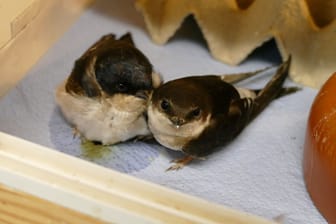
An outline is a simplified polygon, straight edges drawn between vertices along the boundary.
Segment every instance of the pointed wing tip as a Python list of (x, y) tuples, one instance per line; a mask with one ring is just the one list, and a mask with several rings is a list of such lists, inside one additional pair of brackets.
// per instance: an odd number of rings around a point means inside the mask
[(279, 70), (282, 71), (280, 70), (284, 71), (288, 71), (290, 67), (292, 58), (290, 54), (287, 59), (278, 67), (278, 72)]
[(291, 63), (292, 57), (290, 53), (289, 55), (285, 61), (282, 63), (288, 66), (288, 68)]

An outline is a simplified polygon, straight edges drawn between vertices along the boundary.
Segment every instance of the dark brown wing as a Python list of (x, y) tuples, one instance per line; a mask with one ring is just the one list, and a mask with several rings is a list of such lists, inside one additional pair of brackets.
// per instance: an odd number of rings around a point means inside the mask
[(100, 51), (103, 50), (110, 48), (116, 45), (121, 43), (130, 45), (134, 47), (135, 46), (134, 43), (131, 33), (126, 33), (118, 39), (115, 38), (115, 34), (109, 34), (105, 35), (102, 37), (89, 48), (81, 57), (82, 58), (84, 58), (90, 56), (92, 53), (95, 54)]
[(115, 42), (115, 34), (107, 34), (101, 38), (86, 50), (80, 58), (76, 60), (72, 71), (67, 81), (66, 86), (66, 91), (70, 93), (74, 93), (78, 95), (85, 95), (91, 97), (96, 97), (101, 96), (100, 90), (98, 85), (93, 75), (94, 74), (90, 74), (90, 64), (94, 63), (95, 58), (94, 57), (98, 49), (101, 49)]
[(68, 79), (65, 87), (67, 92), (73, 94), (82, 95), (90, 97), (97, 97), (101, 96), (101, 93), (97, 82), (92, 71), (95, 58), (91, 57), (83, 57), (77, 60), (76, 61), (74, 67)]
[(101, 90), (97, 82), (94, 72), (95, 61), (98, 55), (102, 52), (112, 48), (117, 45), (123, 45), (134, 46), (134, 42), (130, 33), (127, 33), (121, 37), (117, 40), (114, 34), (107, 34), (102, 37), (90, 47), (86, 50), (80, 58), (75, 61), (74, 67), (67, 81), (66, 88), (67, 92), (76, 94), (81, 95), (85, 95), (89, 97), (99, 97), (102, 95)]
[(182, 149), (186, 154), (191, 155), (194, 157), (203, 157), (208, 155), (214, 151), (218, 147), (226, 145), (228, 143), (238, 135), (244, 128), (247, 124), (249, 120), (253, 107), (253, 100), (248, 98), (241, 99), (233, 99), (230, 105), (228, 113), (218, 113), (213, 117), (212, 117), (210, 125), (206, 128), (198, 138), (191, 141)]
[(102, 36), (102, 37), (86, 50), (80, 58), (81, 59), (88, 57), (92, 52), (97, 51), (97, 49), (105, 48), (105, 47), (114, 43), (116, 39), (114, 34), (109, 34)]
[[(228, 112), (229, 113), (225, 113), (225, 110), (217, 114), (213, 117), (210, 125), (202, 133), (197, 139), (191, 141), (184, 147), (183, 151), (187, 154), (191, 155), (195, 157), (200, 157), (208, 155), (218, 147), (226, 144), (238, 135), (244, 128), (247, 124), (263, 111), (264, 108), (273, 100), (282, 94), (289, 94), (298, 90), (296, 88), (292, 89), (284, 88), (282, 86), (288, 74), (290, 63), (290, 56), (289, 59), (282, 64), (277, 70), (275, 74), (262, 90), (258, 91), (257, 97), (253, 100), (248, 98), (238, 99), (232, 99)], [(287, 93), (286, 90), (290, 90)]]

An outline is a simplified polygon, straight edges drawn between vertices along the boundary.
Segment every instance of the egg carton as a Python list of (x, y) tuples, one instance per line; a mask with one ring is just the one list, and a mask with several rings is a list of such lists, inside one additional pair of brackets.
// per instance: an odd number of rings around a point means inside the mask
[(280, 53), (284, 60), (291, 54), (293, 59), (289, 77), (301, 84), (317, 88), (321, 86), (336, 69), (336, 1), (332, 0), (319, 1), (315, 0), (241, 0), (227, 0), (223, 1), (215, 0), (136, 0), (136, 8), (142, 12), (148, 30), (154, 42), (164, 44), (175, 34), (187, 16), (192, 15), (201, 29), (210, 51), (214, 58), (231, 65), (236, 65), (240, 63), (256, 48), (268, 40), (274, 38)]

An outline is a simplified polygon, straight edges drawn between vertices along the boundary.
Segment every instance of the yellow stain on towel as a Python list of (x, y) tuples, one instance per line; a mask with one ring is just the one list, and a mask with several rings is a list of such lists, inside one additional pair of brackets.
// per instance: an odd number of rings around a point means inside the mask
[(92, 161), (93, 160), (101, 159), (102, 158), (109, 155), (111, 152), (111, 150), (109, 146), (105, 146), (100, 144), (95, 144), (94, 142), (90, 141), (83, 141), (81, 145), (82, 152), (82, 156), (87, 159)]

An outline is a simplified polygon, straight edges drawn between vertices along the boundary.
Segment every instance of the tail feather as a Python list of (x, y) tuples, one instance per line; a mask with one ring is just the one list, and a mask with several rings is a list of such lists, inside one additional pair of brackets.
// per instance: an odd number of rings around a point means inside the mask
[(264, 88), (257, 92), (257, 97), (254, 99), (253, 108), (250, 119), (252, 120), (254, 118), (273, 100), (278, 97), (284, 95), (291, 93), (289, 92), (294, 92), (294, 89), (285, 88), (281, 88), (288, 75), (288, 73), (291, 61), (291, 57), (289, 57), (277, 70), (275, 75), (273, 77), (266, 85)]
[[(285, 87), (281, 88), (281, 90), (278, 96), (276, 96), (276, 100), (277, 99), (282, 97), (296, 92), (302, 90), (302, 88), (300, 87), (294, 86), (290, 86), (292, 87)], [(262, 89), (252, 89), (254, 90), (250, 90), (253, 91), (255, 95), (256, 93), (256, 97), (260, 93)]]
[(290, 87), (282, 88), (280, 93), (279, 94), (276, 98), (278, 98), (294, 93), (298, 91), (302, 90), (302, 88), (294, 86)]
[(271, 66), (251, 72), (240, 73), (232, 74), (220, 75), (222, 81), (232, 84), (239, 82), (252, 77), (268, 70), (274, 67)]

